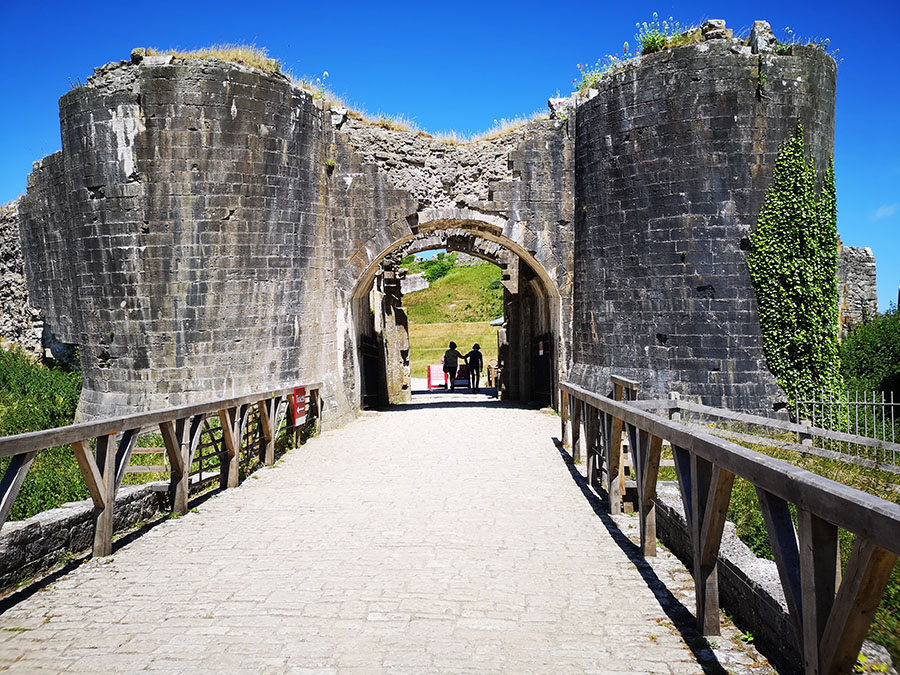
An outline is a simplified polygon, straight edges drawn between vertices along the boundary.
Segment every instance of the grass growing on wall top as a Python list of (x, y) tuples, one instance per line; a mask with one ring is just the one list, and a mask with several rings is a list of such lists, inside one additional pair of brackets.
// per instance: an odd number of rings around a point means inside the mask
[(266, 49), (254, 45), (238, 44), (218, 44), (193, 50), (167, 49), (163, 50), (151, 47), (145, 51), (148, 56), (158, 55), (163, 56), (171, 55), (176, 59), (201, 58), (212, 58), (257, 68), (265, 71), (281, 73), (281, 62), (268, 56)]

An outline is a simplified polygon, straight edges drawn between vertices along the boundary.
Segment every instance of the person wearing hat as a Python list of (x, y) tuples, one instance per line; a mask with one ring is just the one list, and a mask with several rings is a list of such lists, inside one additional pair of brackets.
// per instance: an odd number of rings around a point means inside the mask
[(483, 366), (483, 357), (481, 353), (479, 344), (475, 343), (472, 349), (465, 357), (465, 361), (468, 367), (469, 372), (470, 386), (474, 392), (479, 392), (480, 377), (480, 373)]
[(449, 378), (449, 388), (451, 391), (455, 389), (455, 382), (458, 366), (458, 360), (463, 357), (456, 349), (457, 345), (452, 340), (449, 344), (449, 349), (445, 351), (442, 361), (443, 363), (443, 370)]

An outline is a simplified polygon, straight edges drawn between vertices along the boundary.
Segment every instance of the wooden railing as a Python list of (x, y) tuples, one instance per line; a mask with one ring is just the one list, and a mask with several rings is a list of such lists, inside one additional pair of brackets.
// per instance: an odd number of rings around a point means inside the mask
[(126, 474), (136, 469), (130, 464), (139, 437), (150, 430), (161, 434), (166, 461), (163, 465), (141, 468), (169, 473), (172, 513), (186, 514), (192, 477), (203, 471), (216, 473), (223, 489), (238, 486), (242, 455), (257, 448), (260, 462), (271, 465), (275, 458), (275, 443), (282, 425), (285, 433), (299, 434), (302, 423), (320, 420), (322, 408), (321, 383), (315, 383), (155, 411), (0, 438), (0, 457), (12, 458), (0, 483), (0, 528), (6, 522), (15, 499), (37, 454), (44, 449), (60, 446), (71, 446), (94, 505), (94, 527), (93, 554), (99, 556), (110, 555), (112, 547), (115, 498)]
[[(900, 551), (900, 506), (892, 503), (642, 409), (641, 402), (635, 402), (638, 382), (613, 377), (613, 397), (602, 396), (569, 383), (561, 383), (562, 442), (571, 446), (577, 461), (581, 424), (585, 431), (588, 483), (606, 490), (611, 513), (621, 511), (623, 486), (622, 434), (627, 434), (634, 469), (642, 552), (648, 557), (656, 554), (655, 497), (663, 442), (670, 443), (691, 541), (698, 627), (706, 636), (719, 634), (717, 558), (734, 479), (739, 476), (755, 486), (806, 673), (843, 673), (851, 670)], [(857, 535), (845, 570), (841, 570), (838, 536), (839, 528)], [(790, 505), (796, 506), (798, 528), (794, 527)]]

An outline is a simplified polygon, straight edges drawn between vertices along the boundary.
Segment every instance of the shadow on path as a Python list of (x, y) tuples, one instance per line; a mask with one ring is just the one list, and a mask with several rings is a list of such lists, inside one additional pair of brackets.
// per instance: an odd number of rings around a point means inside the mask
[(696, 618), (673, 594), (642, 555), (640, 548), (625, 535), (610, 516), (607, 506), (588, 484), (587, 480), (578, 470), (571, 455), (563, 446), (559, 438), (553, 437), (553, 441), (572, 478), (595, 513), (600, 519), (610, 536), (636, 568), (666, 614), (680, 634), (705, 673), (724, 675), (728, 672), (720, 663), (707, 641), (696, 628)]

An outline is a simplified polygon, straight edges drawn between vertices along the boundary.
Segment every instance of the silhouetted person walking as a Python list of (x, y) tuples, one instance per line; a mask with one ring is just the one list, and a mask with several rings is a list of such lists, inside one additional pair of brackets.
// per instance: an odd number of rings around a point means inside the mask
[(458, 368), (458, 360), (464, 358), (456, 349), (456, 343), (451, 341), (449, 344), (449, 349), (445, 351), (443, 358), (443, 371), (449, 376), (449, 390), (455, 390), (455, 381)]
[(480, 351), (480, 346), (476, 342), (471, 350), (465, 357), (465, 361), (468, 367), (470, 386), (474, 392), (478, 392), (480, 383), (480, 375), (483, 365), (483, 357)]

